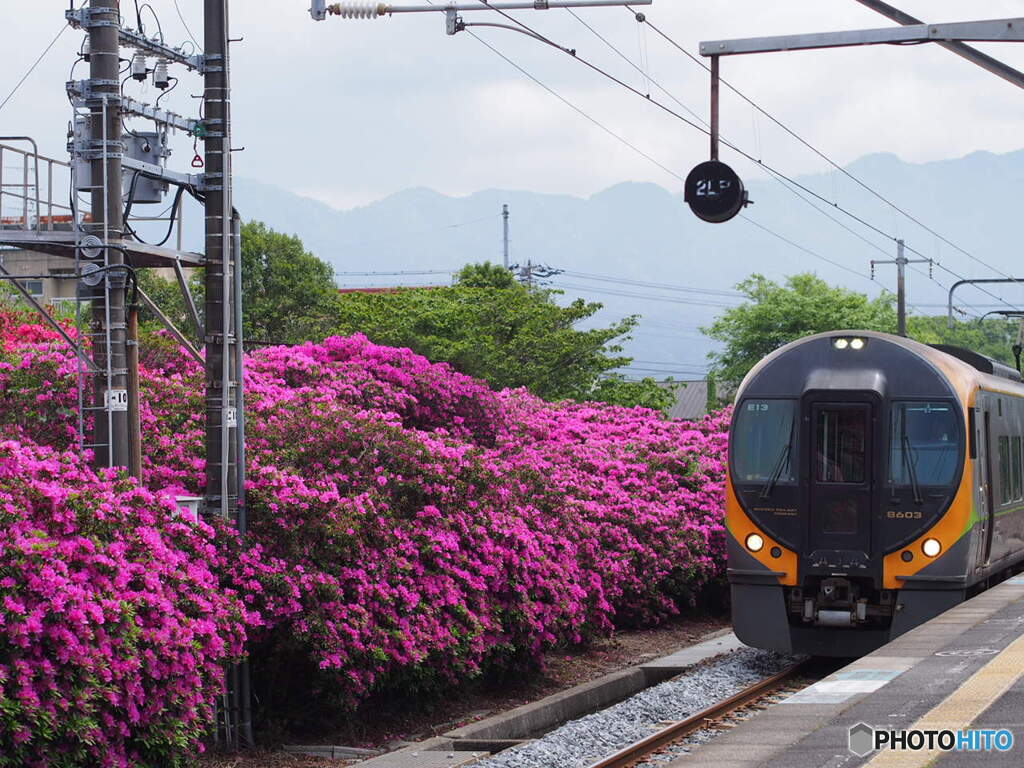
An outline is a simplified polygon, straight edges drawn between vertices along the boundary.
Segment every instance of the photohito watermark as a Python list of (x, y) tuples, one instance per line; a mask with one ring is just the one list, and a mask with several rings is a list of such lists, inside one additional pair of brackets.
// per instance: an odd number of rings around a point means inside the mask
[(1014, 734), (1007, 729), (931, 730), (896, 730), (873, 727), (863, 722), (850, 727), (848, 734), (849, 751), (862, 758), (874, 751), (885, 749), (916, 751), (970, 752), (1007, 752), (1014, 747)]

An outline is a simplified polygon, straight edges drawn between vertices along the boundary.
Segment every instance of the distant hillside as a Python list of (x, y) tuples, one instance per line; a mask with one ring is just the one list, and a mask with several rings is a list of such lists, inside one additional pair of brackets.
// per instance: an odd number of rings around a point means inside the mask
[[(894, 257), (895, 245), (804, 193), (807, 202), (772, 179), (748, 183), (754, 203), (745, 215), (795, 243), (790, 244), (741, 219), (722, 225), (707, 225), (695, 219), (683, 205), (680, 190), (668, 191), (654, 184), (623, 183), (586, 198), (517, 191), (487, 190), (456, 199), (427, 189), (408, 189), (365, 207), (342, 211), (264, 183), (239, 179), (237, 203), (246, 218), (263, 220), (278, 230), (298, 234), (315, 254), (332, 263), (339, 272), (451, 270), (471, 261), (501, 261), (501, 204), (508, 203), (512, 213), (512, 261), (531, 260), (566, 270), (660, 284), (727, 290), (755, 270), (776, 278), (811, 269), (828, 280), (874, 294), (883, 286), (895, 286), (893, 267), (878, 267), (875, 285), (868, 280), (869, 260)], [(870, 155), (850, 165), (850, 172), (980, 260), (1003, 271), (1021, 273), (1017, 230), (1020, 189), (1024, 188), (1024, 150), (1003, 155), (980, 152), (959, 159), (912, 165), (888, 154)], [(694, 328), (711, 320), (728, 298), (594, 281), (575, 274), (554, 279), (568, 294), (604, 302), (603, 319), (638, 313), (645, 319), (629, 350), (638, 360), (636, 373), (674, 372), (683, 379), (702, 366), (710, 344)], [(925, 231), (838, 172), (797, 178), (798, 183), (849, 209), (881, 229), (905, 238), (908, 244), (962, 276), (991, 278), (995, 273)], [(908, 279), (911, 303), (930, 315), (942, 312), (944, 289), (913, 271)], [(445, 275), (397, 277), (338, 277), (344, 285), (448, 282)], [(982, 294), (965, 292), (962, 297), (984, 311), (995, 302)], [(1024, 293), (1014, 287), (1001, 293), (1015, 303), (1024, 299)], [(956, 278), (936, 267), (935, 278), (946, 286)], [(811, 251), (866, 276), (862, 278), (812, 255)], [(865, 239), (840, 227), (813, 207), (820, 208)]]

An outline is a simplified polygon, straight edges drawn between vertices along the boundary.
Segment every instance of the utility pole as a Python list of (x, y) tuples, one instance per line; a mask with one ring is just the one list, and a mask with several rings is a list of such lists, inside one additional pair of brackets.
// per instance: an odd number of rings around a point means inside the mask
[(206, 208), (205, 331), (206, 361), (206, 492), (207, 514), (218, 514), (224, 519), (233, 521), (237, 510), (237, 471), (235, 465), (237, 452), (232, 435), (237, 423), (236, 383), (232, 365), (235, 355), (233, 273), (232, 193), (230, 83), (227, 0), (204, 0), (206, 70), (204, 95), (205, 115)]
[[(240, 280), (240, 223), (233, 207), (230, 59), (228, 0), (204, 0), (205, 46), (204, 66), (206, 235), (205, 248), (205, 277), (206, 467), (205, 512), (226, 519), (244, 533), (247, 525), (244, 503), (239, 505), (239, 493), (244, 491), (244, 470), (240, 476), (239, 455), (244, 455), (244, 431), (238, 428), (245, 421), (240, 393), (242, 351), (239, 347), (241, 309)], [(251, 718), (249, 666), (245, 664), (232, 667), (228, 672), (223, 708), (225, 745), (231, 750), (254, 743)]]
[(90, 81), (93, 97), (90, 103), (88, 155), (91, 167), (90, 196), (93, 221), (88, 230), (100, 241), (107, 270), (87, 291), (92, 307), (91, 333), (96, 366), (104, 373), (93, 379), (94, 425), (92, 439), (95, 465), (100, 468), (130, 465), (129, 419), (127, 410), (128, 366), (125, 300), (126, 271), (108, 268), (124, 264), (124, 252), (114, 247), (123, 238), (121, 113), (120, 86), (120, 0), (90, 0), (92, 22), (88, 28), (90, 48)]
[(924, 263), (929, 264), (929, 276), (930, 278), (933, 263), (932, 259), (920, 259), (910, 260), (905, 257), (905, 242), (901, 239), (897, 241), (898, 251), (896, 260), (871, 260), (871, 278), (874, 280), (875, 266), (893, 264), (897, 265), (897, 301), (898, 323), (898, 336), (907, 337), (906, 320), (906, 300), (905, 269), (907, 264)]
[(509, 255), (509, 232), (510, 216), (508, 204), (504, 204), (502, 209), (503, 225), (503, 264), (505, 269), (509, 269), (510, 264)]

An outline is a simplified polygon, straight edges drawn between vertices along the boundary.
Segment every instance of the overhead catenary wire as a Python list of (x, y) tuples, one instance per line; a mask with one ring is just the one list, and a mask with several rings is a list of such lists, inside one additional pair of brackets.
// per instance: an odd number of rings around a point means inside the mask
[[(653, 84), (666, 95), (704, 126), (709, 127), (708, 123), (693, 110), (678, 98), (667, 88), (654, 79), (646, 72), (635, 64), (630, 58), (571, 9), (566, 9), (576, 20), (591, 32), (608, 47), (631, 66), (643, 75), (646, 81)], [(769, 171), (772, 178), (790, 192), (796, 195), (809, 204), (813, 206), (816, 211), (873, 248), (887, 255), (889, 253), (825, 211), (815, 206), (798, 192), (787, 185), (783, 178)], [(948, 291), (947, 287), (941, 284), (930, 275), (927, 276), (944, 290)], [(835, 262), (831, 262), (844, 269), (850, 270), (845, 266)], [(853, 273), (871, 280), (868, 276), (857, 272)], [(691, 55), (679, 46), (684, 53)], [(815, 254), (811, 254), (821, 258), (825, 258)], [(924, 275), (923, 271), (915, 270)], [(763, 112), (757, 105), (753, 105)], [(706, 70), (711, 71), (705, 66)]]
[[(992, 271), (1004, 277), (1010, 277), (997, 268), (980, 259), (929, 226), (915, 216), (880, 193), (801, 136), (726, 80), (719, 77), (720, 82), (789, 135), (809, 149), (834, 168), (882, 202), (947, 245)], [(707, 65), (650, 21), (645, 13), (641, 22), (635, 11), (627, 5), (628, 10), (640, 24), (645, 24), (670, 44), (710, 74), (710, 69)]]
[(663, 163), (644, 151), (628, 140), (615, 132), (537, 78), (471, 30), (466, 30), (471, 36), (533, 82), (590, 122), (629, 148), (641, 155), (668, 174), (681, 182), (686, 181), (683, 177)]
[[(647, 73), (642, 70), (627, 56), (618, 48), (592, 26), (585, 21), (577, 14), (570, 9), (567, 9), (573, 17), (589, 30), (608, 47), (620, 57), (641, 73), (649, 83), (653, 83), (656, 87), (697, 120), (703, 125), (709, 127), (707, 121), (703, 120), (698, 114), (679, 99), (668, 89), (655, 80)], [(816, 212), (824, 216), (843, 229), (873, 248), (888, 256), (888, 252), (859, 233), (826, 211), (818, 207), (808, 200), (795, 189), (786, 182), (790, 181), (787, 177), (778, 173), (773, 169), (759, 162), (762, 168), (769, 172), (770, 177), (790, 192), (812, 207)], [(937, 280), (930, 273), (926, 273), (922, 270), (911, 267), (912, 270), (927, 277), (944, 291), (948, 292), (948, 287)], [(671, 42), (689, 57), (701, 65), (706, 71), (710, 72), (709, 68), (690, 54), (690, 53), (673, 41)], [(775, 122), (779, 122), (751, 100), (740, 94), (745, 99), (754, 107), (765, 114)], [(786, 130), (823, 157), (825, 156), (803, 139), (787, 128)], [(858, 272), (853, 273), (877, 283), (867, 275)], [(849, 269), (844, 265), (840, 265), (835, 262), (831, 262), (844, 269)], [(739, 93), (733, 86), (729, 85), (731, 89)], [(838, 168), (839, 166), (829, 159), (830, 162)], [(884, 236), (894, 239), (893, 236), (887, 234)], [(656, 30), (663, 36), (665, 36), (661, 30)], [(811, 254), (820, 258), (824, 258), (817, 254)], [(748, 156), (747, 159), (752, 161), (752, 158)], [(637, 21), (641, 17), (637, 14)], [(650, 98), (649, 93), (646, 97)], [(760, 151), (758, 155), (760, 160)], [(964, 306), (970, 306), (965, 303)], [(958, 279), (962, 279), (958, 275)]]
[[(683, 177), (590, 115), (581, 108), (544, 83), (496, 48), (470, 30), (466, 30), (471, 36), (533, 82), (586, 119), (617, 140), (648, 160), (674, 178), (681, 182), (686, 181)], [(836, 263), (809, 249), (800, 247), (806, 252), (830, 263)], [(663, 107), (666, 111), (691, 125), (694, 125), (670, 109)], [(775, 234), (773, 230), (764, 225), (758, 225), (766, 231)], [(629, 86), (624, 86), (638, 94), (640, 93)], [(661, 106), (659, 102), (649, 100), (654, 104)], [(788, 238), (778, 236), (785, 241), (790, 242)], [(863, 275), (865, 279), (871, 280), (867, 275)], [(562, 49), (556, 43), (555, 48)], [(701, 130), (700, 126), (693, 126)]]
[(562, 274), (572, 277), (624, 285), (655, 288), (664, 290), (734, 298), (741, 298), (745, 295), (737, 291), (702, 288), (673, 284), (652, 282), (592, 273), (573, 271), (575, 270), (562, 270)]
[(8, 104), (18, 91), (60, 39), (69, 26), (65, 22), (57, 34), (45, 48), (0, 104), (0, 111)]
[[(528, 25), (501, 9), (491, 8), (535, 38), (568, 55), (587, 67), (704, 134), (710, 134), (709, 130), (678, 113), (670, 107), (646, 94), (579, 55), (576, 50), (565, 47), (549, 39)], [(731, 142), (721, 138), (721, 143), (764, 170), (768, 171), (852, 219), (866, 228), (895, 243), (898, 238), (842, 206), (838, 202), (830, 200)], [(564, 101), (563, 98), (474, 34), (473, 36), (544, 88)], [(987, 268), (1006, 277), (1004, 273), (950, 242), (950, 245)], [(979, 287), (984, 292), (1011, 307), (1010, 303), (986, 290)], [(573, 105), (574, 109), (593, 121), (589, 116)], [(936, 236), (945, 241), (939, 233), (929, 230)], [(954, 271), (944, 267), (945, 271), (956, 276)], [(478, 0), (489, 8), (488, 0)], [(907, 248), (912, 252), (927, 258), (912, 248)], [(681, 178), (677, 173), (669, 172), (677, 178)]]
[(456, 274), (457, 270), (400, 270), (398, 271), (337, 271), (333, 274), (337, 276), (408, 276), (433, 275), (449, 275)]
[[(1019, 283), (1008, 275), (950, 240), (886, 197), (813, 145), (726, 80), (720, 77), (720, 81), (747, 103), (834, 168), (885, 204), (942, 242), (984, 267), (1002, 276)], [(768, 165), (759, 158), (755, 158), (728, 141), (722, 140), (724, 144), (764, 169), (796, 186), (890, 240), (897, 240), (896, 236), (883, 231), (839, 205), (835, 200), (831, 201)], [(628, 10), (640, 24), (645, 24), (674, 47), (709, 73), (711, 68), (651, 22), (646, 14), (638, 14), (627, 6)], [(933, 259), (935, 265), (960, 280), (965, 278), (961, 275)], [(978, 287), (979, 290), (1009, 306), (1014, 306), (984, 288)], [(907, 250), (923, 258), (929, 258), (918, 250), (905, 245)], [(949, 289), (935, 281), (945, 290)], [(923, 275), (921, 270), (915, 270)]]
[(642, 299), (682, 305), (727, 308), (732, 308), (738, 305), (722, 302), (706, 301), (667, 296), (660, 296), (652, 294), (633, 291), (617, 290), (610, 288), (596, 288), (592, 286), (580, 285), (557, 281), (553, 281), (549, 284), (555, 288), (599, 294)]
[(195, 46), (197, 53), (201, 51), (202, 47), (196, 39), (183, 15), (179, 5), (179, 0), (173, 0), (173, 1), (178, 17), (182, 24), (189, 38)]

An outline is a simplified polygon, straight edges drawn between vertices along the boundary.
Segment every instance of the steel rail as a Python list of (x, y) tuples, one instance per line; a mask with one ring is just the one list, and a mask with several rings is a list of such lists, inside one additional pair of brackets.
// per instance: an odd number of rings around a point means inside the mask
[(639, 760), (664, 747), (708, 726), (712, 722), (742, 707), (775, 690), (805, 667), (810, 659), (804, 659), (724, 700), (713, 705), (681, 721), (673, 723), (649, 736), (591, 764), (587, 768), (626, 768)]

